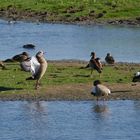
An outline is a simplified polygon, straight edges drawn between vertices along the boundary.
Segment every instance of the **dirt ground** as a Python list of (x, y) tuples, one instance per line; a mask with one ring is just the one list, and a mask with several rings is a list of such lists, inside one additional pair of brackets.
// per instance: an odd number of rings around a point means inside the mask
[[(9, 100), (45, 100), (49, 101), (58, 100), (96, 100), (96, 97), (93, 97), (90, 93), (92, 86), (91, 84), (68, 84), (70, 85), (52, 86), (48, 86), (47, 89), (42, 89), (42, 90), (41, 94), (39, 90), (34, 90), (32, 93), (28, 92), (21, 94), (6, 94), (1, 94), (0, 96), (0, 100), (6, 101)], [(110, 95), (107, 97), (104, 98), (107, 100), (140, 100), (140, 83), (120, 84), (114, 84), (108, 85), (104, 83), (107, 87), (111, 89), (111, 95)], [(103, 99), (102, 97), (101, 99)]]

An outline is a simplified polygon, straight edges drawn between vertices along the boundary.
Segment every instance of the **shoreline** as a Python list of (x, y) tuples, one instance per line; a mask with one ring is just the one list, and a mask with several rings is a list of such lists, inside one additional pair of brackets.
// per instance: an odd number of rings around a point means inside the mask
[[(61, 19), (57, 20), (56, 18), (56, 20), (54, 19), (50, 20), (46, 18), (44, 20), (44, 13), (38, 13), (22, 11), (22, 15), (18, 15), (18, 14), (13, 16), (13, 14), (9, 12), (11, 11), (5, 10), (6, 11), (2, 10), (4, 11), (0, 11), (0, 19), (5, 20), (9, 21), (8, 22), (12, 21), (16, 23), (17, 21), (30, 22), (37, 23), (37, 24), (41, 23), (58, 24), (64, 24), (81, 25), (108, 25), (121, 26), (136, 27), (140, 27), (140, 17), (135, 19), (105, 19), (99, 20), (101, 19), (94, 19), (96, 20), (86, 18), (82, 19), (83, 18), (79, 19), (71, 20), (67, 21), (66, 19)], [(37, 16), (38, 15), (40, 16)], [(47, 15), (46, 16), (47, 18)]]
[(72, 21), (66, 22), (68, 21), (49, 21), (47, 20), (43, 21), (40, 19), (36, 19), (36, 17), (32, 18), (29, 17), (25, 18), (18, 18), (15, 20), (11, 19), (13, 18), (7, 17), (1, 17), (0, 15), (0, 19), (4, 20), (8, 22), (15, 22), (14, 24), (19, 21), (30, 23), (34, 23), (41, 24), (39, 23), (54, 24), (60, 24), (73, 25), (77, 25), (81, 26), (84, 25), (88, 25), (95, 26), (93, 25), (105, 26), (103, 25), (108, 26), (108, 25), (117, 26), (132, 27), (138, 27), (139, 29), (140, 25), (140, 22), (137, 22), (137, 20), (124, 20), (126, 19), (122, 20), (123, 19), (119, 20), (112, 20), (96, 21)]
[[(67, 83), (57, 84), (45, 84), (45, 80), (42, 84), (43, 84), (38, 90), (34, 90), (32, 86), (34, 85), (31, 85), (32, 89), (29, 88), (25, 86), (26, 88), (23, 87), (23, 89), (16, 88), (15, 89), (16, 85), (13, 85), (12, 89), (6, 86), (5, 88), (9, 88), (5, 90), (1, 83), (0, 90), (0, 101), (63, 101), (79, 101), (92, 100), (96, 100), (96, 97), (94, 97), (90, 94), (92, 87), (92, 83), (94, 79), (89, 77), (90, 81), (91, 82), (81, 83), (71, 83), (65, 84)], [(104, 99), (109, 100), (140, 100), (140, 84), (139, 82), (135, 83), (130, 82), (128, 83), (121, 83), (121, 81), (116, 82), (114, 83), (110, 83), (107, 81), (103, 81), (103, 84), (107, 86), (111, 91), (111, 95), (110, 95)], [(87, 61), (71, 60), (70, 61), (66, 60), (61, 61), (57, 60), (49, 61), (47, 62), (56, 67), (63, 66), (66, 68), (75, 67), (79, 69), (80, 67), (85, 65), (86, 63), (87, 65)], [(124, 63), (120, 62), (122, 63), (116, 63), (115, 66), (109, 66), (104, 63), (104, 66), (110, 67), (114, 67), (117, 70), (122, 71), (124, 68), (124, 71), (131, 71), (137, 67), (139, 68), (140, 64), (140, 63), (136, 64), (137, 63)], [(86, 75), (77, 75), (78, 77), (76, 78), (83, 78), (83, 79), (87, 78)], [(16, 78), (20, 85), (25, 82), (20, 80), (20, 81)], [(54, 76), (56, 75), (51, 75), (54, 73), (50, 73), (50, 75)], [(11, 63), (8, 65), (12, 65), (12, 61)], [(96, 78), (100, 78), (97, 75)], [(22, 72), (18, 71), (20, 72), (18, 75)], [(121, 80), (123, 79), (119, 79), (117, 80)], [(25, 76), (27, 76), (26, 73)], [(54, 79), (55, 81), (55, 76)]]
[(55, 23), (66, 24), (93, 25), (99, 24), (106, 25), (106, 24), (113, 25), (133, 26), (137, 26), (140, 27), (140, 17), (139, 12), (140, 12), (139, 8), (140, 6), (138, 1), (134, 2), (132, 0), (128, 1), (116, 0), (118, 1), (84, 1), (86, 0), (79, 1), (81, 0), (75, 1), (69, 1), (69, 2), (65, 0), (57, 1), (50, 1), (44, 0), (40, 1), (36, 1), (30, 0), (32, 1), (25, 0), (24, 2), (20, 2), (15, 0), (12, 2), (11, 0), (7, 0), (6, 2), (2, 1), (1, 3), (0, 10), (0, 18), (6, 19), (10, 21), (19, 21), (17, 20), (26, 21), (30, 21), (38, 23)]
[[(34, 90), (31, 92), (29, 92), (27, 91), (21, 94), (9, 94), (3, 95), (5, 94), (0, 94), (0, 101), (87, 101), (96, 100), (96, 97), (93, 97), (90, 93), (92, 87), (91, 84), (78, 84), (74, 85), (72, 84), (68, 84), (70, 85), (52, 86), (47, 86), (47, 88), (45, 89), (40, 89), (42, 90), (41, 94), (39, 90)], [(111, 84), (113, 85), (106, 84), (104, 85), (108, 85), (108, 86), (111, 90), (111, 95), (110, 95), (107, 97), (105, 97), (105, 101), (106, 100), (110, 101), (123, 100), (140, 100), (140, 83), (135, 84), (129, 83), (131, 84)], [(99, 100), (103, 100), (104, 99), (102, 96)]]

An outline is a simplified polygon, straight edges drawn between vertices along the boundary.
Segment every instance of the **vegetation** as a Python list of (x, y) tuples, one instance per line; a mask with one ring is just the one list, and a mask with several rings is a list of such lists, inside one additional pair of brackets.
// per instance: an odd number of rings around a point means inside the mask
[(8, 9), (12, 8), (16, 11), (12, 11), (11, 13), (16, 15), (19, 11), (35, 12), (37, 16), (38, 14), (36, 13), (39, 13), (43, 15), (47, 14), (47, 20), (57, 20), (62, 21), (60, 20), (66, 21), (83, 20), (87, 19), (92, 20), (99, 20), (118, 19), (134, 19), (139, 18), (140, 14), (140, 0), (1, 0), (0, 3), (0, 7), (1, 11), (6, 10), (10, 10)]
[[(89, 84), (89, 82), (92, 86), (92, 82), (96, 79), (100, 79), (103, 83), (113, 84), (114, 83), (131, 83), (133, 74), (139, 70), (139, 64), (131, 64), (133, 65), (127, 64), (117, 64), (113, 66), (105, 65), (103, 68), (103, 72), (100, 77), (98, 72), (97, 74), (97, 71), (94, 71), (92, 77), (90, 75), (90, 69), (88, 69), (82, 68), (87, 64), (80, 62), (74, 63), (66, 62), (50, 62), (47, 71), (45, 75), (42, 79), (41, 82), (42, 84), (40, 90), (41, 91), (42, 89), (46, 89), (50, 86), (54, 86), (54, 90), (55, 90), (55, 86), (61, 85), (78, 84)], [(9, 94), (7, 93), (13, 94), (17, 94), (30, 92), (35, 91), (34, 89), (35, 85), (35, 81), (26, 81), (25, 79), (30, 76), (31, 76), (31, 74), (27, 72), (21, 71), (19, 64), (15, 63), (7, 63), (6, 66), (7, 69), (5, 70), (0, 69), (0, 95), (3, 94)]]

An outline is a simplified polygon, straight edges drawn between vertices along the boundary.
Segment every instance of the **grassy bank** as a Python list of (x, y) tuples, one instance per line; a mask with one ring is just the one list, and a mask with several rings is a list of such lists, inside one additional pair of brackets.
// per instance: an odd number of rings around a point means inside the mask
[[(68, 21), (66, 22), (73, 21), (82, 21), (86, 20), (95, 21), (102, 21), (115, 19), (126, 19), (135, 19), (139, 20), (140, 16), (140, 0), (29, 0), (1, 0), (0, 2), (0, 6), (1, 16), (20, 18), (20, 17), (24, 18), (27, 16), (31, 17), (30, 18), (34, 17), (38, 18), (43, 21)], [(7, 11), (6, 13), (4, 12)]]
[[(98, 73), (94, 71), (92, 77), (90, 75), (90, 71), (91, 70), (82, 68), (87, 64), (84, 62), (68, 62), (63, 61), (61, 62), (49, 62), (49, 65), (47, 71), (45, 75), (41, 81), (41, 86), (39, 90), (34, 90), (35, 82), (36, 81), (26, 81), (25, 79), (30, 76), (30, 73), (25, 72), (21, 70), (18, 63), (6, 63), (7, 70), (1, 70), (0, 68), (0, 98), (5, 99), (26, 99), (34, 98), (36, 95), (43, 100), (44, 99), (50, 100), (57, 99), (61, 100), (62, 99), (93, 99), (90, 95), (90, 91), (92, 87), (92, 82), (97, 79), (100, 79), (103, 83), (107, 85), (111, 88), (116, 84), (117, 86), (117, 90), (121, 90), (124, 91), (122, 89), (125, 84), (127, 85), (131, 83), (133, 75), (135, 72), (139, 71), (139, 64), (117, 64), (113, 66), (105, 65), (103, 69), (103, 72), (100, 77)], [(125, 90), (129, 90), (128, 86)], [(120, 89), (119, 89), (118, 85), (120, 85)], [(116, 90), (115, 87), (114, 90)]]

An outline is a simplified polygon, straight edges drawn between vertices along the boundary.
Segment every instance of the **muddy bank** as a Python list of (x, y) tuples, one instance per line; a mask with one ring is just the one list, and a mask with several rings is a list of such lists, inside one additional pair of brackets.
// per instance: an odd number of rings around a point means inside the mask
[[(47, 86), (46, 88), (39, 90), (34, 90), (31, 92), (25, 91), (24, 93), (20, 94), (13, 93), (11, 94), (0, 94), (0, 100), (4, 101), (11, 100), (9, 101), (20, 100), (44, 100), (48, 101), (59, 100), (95, 100), (97, 99), (90, 94), (90, 93), (92, 86), (91, 84), (68, 84), (70, 85), (52, 86)], [(106, 96), (106, 100), (140, 100), (140, 85), (139, 83), (133, 84), (135, 83), (131, 83), (129, 84), (110, 84), (112, 85), (106, 84), (109, 88), (110, 88), (112, 93), (107, 98)]]
[(89, 14), (88, 16), (83, 16), (74, 18), (62, 17), (58, 17), (57, 13), (41, 12), (37, 12), (29, 10), (18, 10), (15, 8), (11, 6), (8, 6), (10, 7), (0, 9), (0, 18), (3, 19), (10, 21), (16, 21), (20, 20), (29, 22), (33, 22), (40, 23), (38, 22), (49, 23), (55, 23), (76, 24), (85, 25), (92, 24), (92, 25), (96, 24), (100, 24), (102, 25), (106, 24), (113, 25), (138, 26), (139, 28), (140, 24), (140, 17), (137, 17), (133, 19), (110, 19), (104, 20), (106, 19), (101, 19), (100, 15)]
[[(0, 87), (0, 100), (6, 101), (9, 100), (48, 100), (46, 101), (55, 100), (95, 100), (97, 99), (90, 94), (92, 87), (92, 80), (91, 78), (91, 82), (83, 83), (74, 83), (58, 85), (47, 85), (42, 86), (37, 90), (31, 89), (33, 90), (24, 89), (21, 91), (17, 89), (12, 90), (8, 93)], [(107, 98), (106, 96), (106, 100), (140, 100), (140, 83), (138, 82), (134, 83), (130, 81), (129, 83), (113, 83), (103, 82), (103, 84), (110, 88), (112, 93)], [(73, 60), (60, 60), (58, 61), (48, 61), (48, 63), (50, 63), (56, 66), (58, 65), (59, 66), (61, 65), (67, 67), (72, 67), (72, 66), (76, 67), (78, 66), (79, 68), (87, 64), (87, 61)], [(116, 70), (120, 69), (122, 71), (123, 70), (121, 66), (124, 65), (125, 67), (125, 71), (127, 71), (126, 66), (130, 68), (129, 70), (131, 70), (135, 68), (135, 66), (139, 68), (140, 64), (134, 63), (122, 63), (120, 62), (115, 64), (115, 68)], [(107, 66), (105, 65), (107, 64), (103, 63), (104, 66)]]

